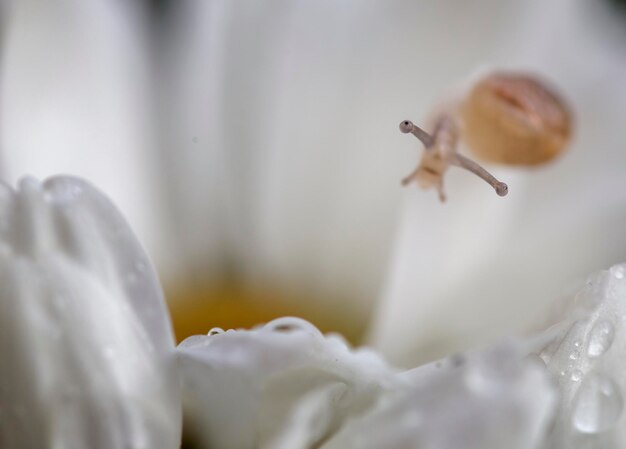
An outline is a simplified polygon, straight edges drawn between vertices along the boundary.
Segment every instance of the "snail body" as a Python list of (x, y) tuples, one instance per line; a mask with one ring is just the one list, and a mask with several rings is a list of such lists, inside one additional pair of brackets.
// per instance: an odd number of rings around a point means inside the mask
[(449, 166), (458, 166), (475, 174), (492, 186), (498, 195), (505, 196), (508, 192), (507, 184), (499, 181), (481, 166), (457, 152), (458, 144), (461, 139), (475, 155), (486, 161), (516, 166), (535, 166), (545, 164), (563, 152), (571, 136), (571, 116), (563, 101), (541, 81), (530, 75), (511, 72), (494, 72), (477, 80), (459, 101), (437, 113), (433, 121), (434, 127), (431, 135), (408, 120), (401, 122), (400, 131), (413, 134), (424, 144), (425, 150), (417, 169), (404, 179), (401, 184), (406, 185), (413, 181), (426, 190), (434, 186), (438, 191), (440, 200), (445, 201), (443, 178)]

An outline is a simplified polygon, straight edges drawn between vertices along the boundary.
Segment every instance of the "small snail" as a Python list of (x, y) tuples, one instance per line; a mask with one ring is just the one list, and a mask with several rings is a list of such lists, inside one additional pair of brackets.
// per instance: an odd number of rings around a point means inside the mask
[(560, 98), (540, 81), (531, 75), (512, 72), (495, 72), (481, 78), (471, 87), (463, 99), (456, 101), (433, 118), (434, 128), (430, 134), (408, 120), (399, 123), (401, 132), (414, 134), (426, 147), (421, 160), (415, 171), (401, 181), (404, 186), (414, 181), (424, 189), (435, 187), (442, 202), (446, 199), (443, 187), (443, 176), (450, 165), (461, 167), (477, 175), (493, 187), (499, 196), (505, 196), (508, 192), (508, 186), (498, 180), (477, 163), (458, 153), (457, 149), (460, 138), (480, 158), (492, 162), (518, 166), (533, 166), (543, 164), (553, 159), (565, 149), (571, 134), (572, 119), (568, 109)]

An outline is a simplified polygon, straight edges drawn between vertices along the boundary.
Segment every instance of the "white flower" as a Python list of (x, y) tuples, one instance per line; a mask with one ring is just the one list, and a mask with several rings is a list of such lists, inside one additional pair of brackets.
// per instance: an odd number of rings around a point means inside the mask
[(596, 277), (579, 293), (560, 303), (548, 329), (527, 340), (509, 340), (478, 351), (457, 355), (405, 372), (398, 372), (371, 352), (351, 351), (338, 337), (321, 335), (312, 325), (294, 318), (283, 318), (251, 331), (217, 330), (206, 336), (191, 337), (179, 346), (185, 400), (194, 442), (199, 447), (248, 448), (399, 449), (412, 448), (467, 449), (564, 449), (623, 448), (626, 417), (624, 413), (626, 335), (623, 330), (626, 319), (626, 265), (618, 265)]
[(549, 328), (525, 340), (511, 340), (402, 372), (368, 349), (352, 350), (339, 335), (322, 335), (312, 324), (297, 318), (282, 318), (251, 330), (212, 330), (209, 335), (190, 337), (174, 350), (168, 317), (154, 271), (126, 224), (109, 201), (85, 181), (61, 176), (42, 183), (27, 177), (16, 190), (0, 186), (0, 443), (3, 449), (58, 448), (176, 449), (180, 445), (182, 408), (189, 440), (199, 448), (326, 449), (408, 448), (467, 449), (618, 449), (626, 438), (624, 406), (626, 334), (626, 265), (619, 265), (589, 281), (580, 293), (558, 303)]
[[(3, 37), (0, 112), (3, 174), (13, 180), (25, 172), (44, 176), (57, 172), (79, 173), (103, 186), (120, 205), (156, 259), (167, 286), (196, 277), (213, 287), (232, 274), (238, 284), (270, 285), (286, 295), (292, 310), (308, 309), (298, 292), (305, 290), (316, 300), (315, 309), (358, 336), (373, 322), (369, 341), (396, 362), (408, 365), (482, 342), (532, 321), (539, 308), (575, 278), (625, 259), (626, 249), (612, 233), (624, 227), (622, 125), (626, 111), (621, 20), (604, 13), (606, 0), (531, 0), (524, 2), (477, 1), (470, 6), (456, 1), (333, 2), (257, 3), (185, 0), (150, 3), (168, 5), (151, 35), (144, 2), (62, 0), (55, 3), (23, 0), (10, 3)], [(450, 203), (442, 208), (430, 194), (398, 188), (399, 179), (416, 160), (415, 148), (397, 130), (397, 122), (406, 116), (420, 122), (447, 89), (485, 63), (535, 71), (553, 81), (574, 107), (576, 138), (568, 154), (551, 166), (533, 172), (489, 167), (512, 187), (507, 199), (495, 198), (485, 186), (461, 174), (450, 174)]]
[[(239, 283), (271, 282), (290, 293), (304, 290), (317, 299), (314, 307), (361, 331), (373, 322), (369, 342), (403, 366), (481, 344), (534, 323), (552, 297), (579, 276), (625, 258), (626, 246), (617, 233), (624, 227), (624, 153), (621, 140), (626, 101), (622, 37), (598, 6), (579, 0), (500, 2), (485, 0), (469, 8), (454, 1), (373, 3), (297, 2), (290, 6), (188, 1), (172, 2), (155, 65), (149, 58), (149, 32), (140, 3), (66, 0), (56, 4), (27, 0), (11, 3), (3, 37), (0, 107), (3, 175), (74, 171), (99, 180), (119, 200), (170, 275), (200, 274), (217, 282), (234, 271)], [(567, 315), (541, 355), (548, 370), (525, 360), (525, 351), (514, 344), (505, 357), (514, 368), (507, 376), (489, 379), (483, 392), (468, 381), (489, 362), (488, 354), (470, 354), (462, 367), (433, 371), (435, 364), (403, 376), (373, 356), (364, 359), (303, 323), (287, 333), (268, 327), (192, 339), (179, 349), (189, 423), (203, 442), (283, 447), (426, 444), (525, 447), (534, 445), (548, 427), (552, 399), (558, 402), (547, 444), (552, 448), (619, 446), (623, 437), (622, 304), (597, 290), (598, 305)], [(132, 265), (149, 266), (133, 240), (108, 236), (116, 212), (101, 212), (98, 194), (88, 187), (74, 199), (72, 181), (53, 181), (41, 187), (28, 180), (19, 193), (6, 192), (6, 232), (1, 230), (0, 393), (1, 442), (11, 446), (115, 447), (119, 445), (177, 445), (179, 403), (171, 363), (171, 334), (154, 275), (144, 280)], [(575, 144), (562, 160), (542, 171), (496, 170), (512, 189), (504, 201), (473, 180), (450, 179), (450, 203), (444, 208), (424, 192), (408, 190), (401, 209), (398, 179), (415, 157), (395, 126), (400, 117), (423, 118), (442, 92), (486, 60), (508, 67), (535, 70), (553, 80), (573, 104), (577, 124)], [(322, 376), (293, 377), (292, 369), (311, 351), (310, 369)], [(157, 73), (158, 102), (168, 106), (152, 118), (151, 68)], [(453, 413), (461, 407), (472, 410), (469, 429)], [(220, 412), (249, 418), (243, 431)], [(154, 141), (164, 142), (157, 161), (146, 156)], [(274, 364), (254, 356), (260, 349), (281, 357)], [(498, 443), (499, 428), (507, 428), (512, 442)], [(224, 348), (246, 355), (235, 364)], [(328, 360), (341, 352), (339, 374)], [(621, 282), (604, 280), (600, 285), (621, 290)], [(556, 397), (545, 377), (559, 379)], [(458, 432), (459, 439), (445, 440), (443, 430)], [(389, 264), (389, 246), (394, 237), (397, 243)], [(393, 231), (398, 209), (401, 214), (398, 234)], [(155, 195), (157, 178), (165, 198)], [(162, 164), (158, 176), (148, 168)], [(169, 212), (157, 220), (159, 206)], [(152, 130), (152, 119), (164, 125)]]
[(524, 353), (514, 346), (501, 345), (479, 354), (455, 357), (405, 373), (392, 369), (373, 352), (361, 350), (353, 352), (336, 336), (323, 337), (311, 324), (292, 318), (283, 318), (251, 331), (227, 331), (189, 338), (179, 346), (185, 396), (194, 441), (200, 447), (297, 449), (322, 448), (389, 448), (428, 447), (444, 449), (469, 448), (535, 448), (544, 435), (555, 404), (556, 394), (545, 370), (533, 360), (523, 359)]
[(0, 447), (9, 449), (82, 448), (119, 449), (175, 449), (179, 446), (181, 410), (177, 375), (174, 369), (174, 344), (167, 312), (154, 270), (126, 223), (107, 199), (88, 183), (74, 178), (58, 177), (42, 183), (30, 178), (21, 181), (17, 191), (0, 184)]

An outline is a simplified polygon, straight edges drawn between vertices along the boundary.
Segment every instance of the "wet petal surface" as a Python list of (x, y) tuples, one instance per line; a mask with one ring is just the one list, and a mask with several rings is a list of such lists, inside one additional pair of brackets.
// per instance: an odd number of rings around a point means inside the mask
[(0, 185), (0, 359), (0, 446), (10, 448), (149, 448), (177, 448), (180, 440), (180, 413), (178, 381), (174, 368), (173, 338), (162, 294), (152, 266), (128, 226), (108, 199), (85, 181), (69, 177), (56, 177), (43, 182), (24, 178), (16, 190)]

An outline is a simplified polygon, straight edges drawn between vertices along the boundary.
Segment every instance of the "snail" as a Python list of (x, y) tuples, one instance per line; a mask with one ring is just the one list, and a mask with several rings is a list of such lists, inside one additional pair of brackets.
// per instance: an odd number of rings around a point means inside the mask
[(402, 186), (414, 182), (423, 189), (435, 187), (442, 202), (446, 199), (443, 186), (443, 178), (449, 166), (458, 166), (475, 174), (491, 185), (500, 197), (508, 194), (508, 185), (498, 180), (480, 165), (457, 151), (460, 139), (481, 159), (491, 162), (515, 166), (535, 166), (547, 163), (564, 151), (571, 136), (572, 120), (569, 110), (561, 98), (536, 77), (524, 73), (508, 72), (494, 72), (478, 79), (461, 99), (455, 101), (434, 116), (432, 133), (427, 132), (408, 120), (400, 122), (400, 132), (414, 134), (426, 148), (418, 166), (413, 172), (402, 180)]

